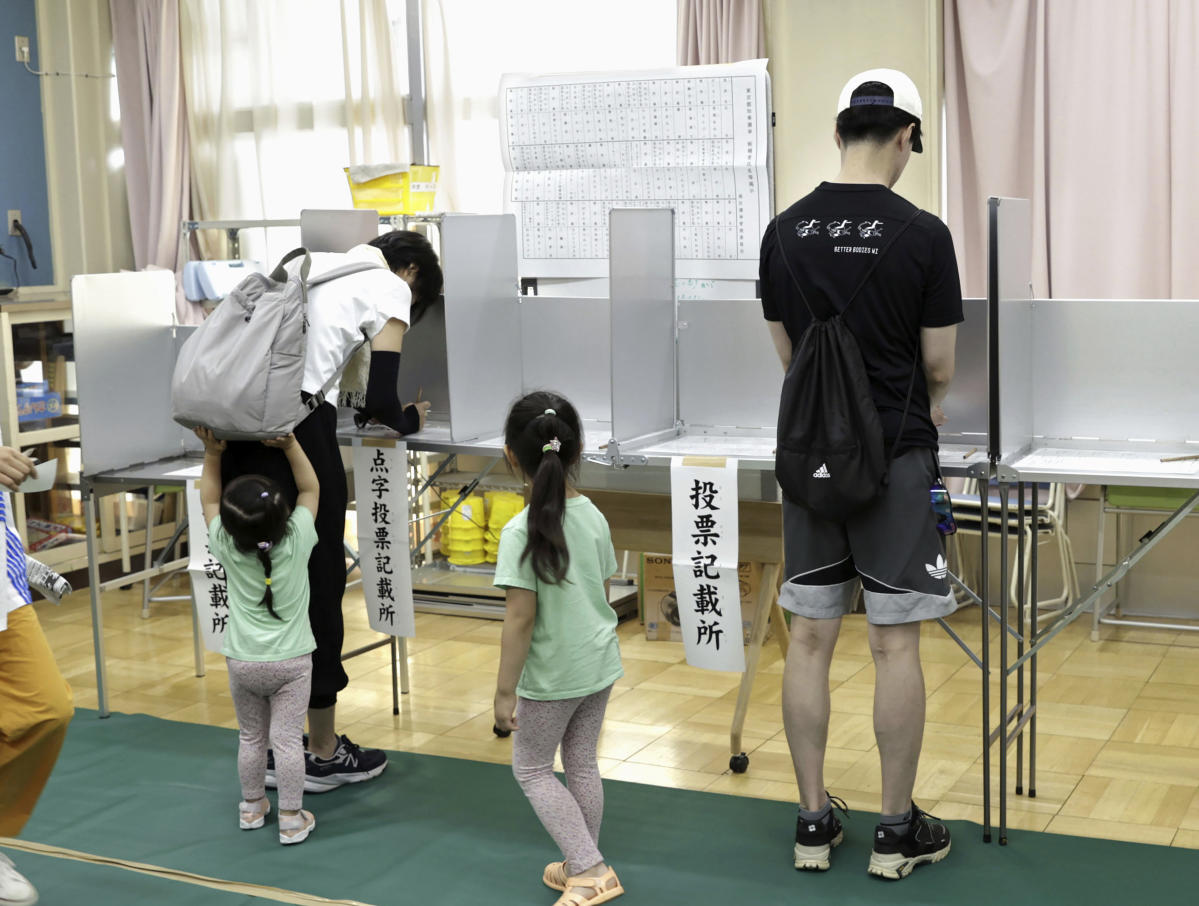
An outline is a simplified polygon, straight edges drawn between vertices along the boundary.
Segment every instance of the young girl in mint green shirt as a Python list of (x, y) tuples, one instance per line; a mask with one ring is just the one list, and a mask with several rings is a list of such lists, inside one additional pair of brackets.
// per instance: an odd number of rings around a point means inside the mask
[(226, 445), (206, 429), (195, 429), (206, 449), (199, 489), (212, 553), (221, 562), (227, 582), (229, 614), (222, 651), (226, 656), (231, 690), (239, 725), (238, 767), (243, 799), (239, 804), (239, 827), (244, 830), (262, 828), (271, 809), (265, 791), (268, 746), (273, 749), (279, 798), (279, 839), (282, 844), (302, 843), (315, 827), (315, 816), (301, 808), (306, 771), (302, 733), (312, 682), (312, 652), (316, 646), (308, 617), (309, 593), (308, 560), (317, 541), (315, 518), (319, 502), (319, 482), (310, 462), (293, 435), (263, 442), (282, 449), (290, 464), (299, 493), (292, 509), (279, 485), (261, 475), (243, 475), (221, 489), (221, 457)]
[[(605, 903), (625, 892), (614, 872), (605, 862), (598, 846), (604, 795), (595, 751), (612, 684), (623, 675), (616, 631), (617, 617), (608, 602), (607, 584), (617, 567), (608, 524), (597, 508), (571, 486), (569, 479), (579, 464), (584, 436), (577, 412), (569, 402), (553, 392), (535, 392), (515, 403), (505, 425), (505, 456), (530, 485), (528, 506), (508, 523), (501, 533), (495, 583), (507, 591), (500, 666), (495, 699), (495, 724), (500, 731), (516, 731), (513, 753), (513, 772), (541, 822), (560, 849), (564, 860), (547, 864), (542, 877), (547, 886), (564, 892), (555, 906)], [(568, 786), (563, 786), (553, 773), (554, 757), (560, 745)]]

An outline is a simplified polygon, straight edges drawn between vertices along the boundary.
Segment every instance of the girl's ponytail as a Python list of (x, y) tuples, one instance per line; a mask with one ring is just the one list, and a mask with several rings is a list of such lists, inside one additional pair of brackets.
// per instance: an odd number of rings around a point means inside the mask
[(514, 404), (505, 425), (505, 444), (514, 455), (523, 474), (532, 481), (527, 520), (527, 544), (521, 558), (530, 557), (536, 578), (548, 584), (559, 584), (565, 579), (570, 560), (563, 527), (567, 480), (577, 468), (582, 451), (583, 432), (577, 412), (569, 402), (555, 392), (538, 391), (527, 395)]
[(270, 542), (260, 542), (257, 546), (257, 555), (263, 566), (265, 577), (265, 590), (264, 595), (260, 603), (264, 605), (272, 616), (278, 620), (282, 619), (275, 611), (273, 607), (273, 593), (271, 585), (272, 565), (270, 554), (270, 549), (274, 545)]
[(557, 585), (564, 579), (570, 561), (563, 528), (566, 488), (566, 471), (558, 450), (553, 450), (553, 440), (545, 444), (538, 467), (534, 473), (529, 501), (526, 555), (530, 556), (535, 574), (544, 582)]

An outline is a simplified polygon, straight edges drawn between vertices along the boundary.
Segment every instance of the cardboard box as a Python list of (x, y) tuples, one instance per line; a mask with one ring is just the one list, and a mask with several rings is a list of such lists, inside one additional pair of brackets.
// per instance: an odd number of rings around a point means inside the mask
[[(639, 584), (639, 602), (647, 640), (683, 641), (675, 593), (672, 563), (670, 555), (642, 554), (640, 563)], [(738, 564), (741, 596), (741, 612), (744, 642), (748, 642), (751, 634), (762, 575), (762, 563), (743, 561)]]

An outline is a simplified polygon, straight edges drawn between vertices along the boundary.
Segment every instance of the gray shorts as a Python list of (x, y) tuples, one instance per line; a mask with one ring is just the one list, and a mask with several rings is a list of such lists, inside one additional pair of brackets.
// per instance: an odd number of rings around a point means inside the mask
[(929, 491), (936, 478), (933, 449), (914, 449), (903, 454), (891, 464), (889, 482), (878, 498), (868, 507), (842, 524), (823, 521), (803, 508), (784, 500), (783, 507), (786, 580), (780, 592), (780, 606), (793, 613), (813, 619), (832, 619), (849, 613), (859, 580), (863, 586), (868, 621), (880, 625), (909, 623), (946, 616), (957, 608), (947, 577), (944, 543), (931, 508)]

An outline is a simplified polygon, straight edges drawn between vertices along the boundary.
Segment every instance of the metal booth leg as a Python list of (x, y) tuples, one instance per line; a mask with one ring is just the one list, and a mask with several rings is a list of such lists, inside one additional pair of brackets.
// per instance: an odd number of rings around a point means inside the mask
[(399, 715), (399, 696), (397, 670), (397, 648), (396, 637), (392, 636), (390, 639), (389, 649), (391, 666), (393, 710), (393, 715)]
[(409, 694), (410, 690), (409, 667), (408, 663), (407, 640), (404, 636), (397, 639), (397, 655), (399, 660), (400, 676), (400, 690), (402, 694)]
[(153, 486), (146, 488), (146, 508), (144, 570), (146, 574), (143, 583), (143, 596), (141, 614), (142, 619), (148, 619), (150, 615), (151, 580), (150, 571), (152, 564), (153, 540), (153, 530), (151, 516), (153, 509)]
[(1007, 803), (1008, 739), (1009, 722), (1007, 670), (1009, 658), (1008, 630), (1010, 601), (1005, 587), (1009, 561), (1009, 536), (1008, 529), (1010, 484), (1001, 480), (998, 485), (1000, 497), (1000, 565), (1001, 586), (1000, 609), (1000, 655), (1001, 667), (999, 672), (1000, 684), (999, 690), (1000, 706), (998, 734), (999, 748), (999, 844), (1004, 847), (1007, 843), (1006, 811)]
[[(1099, 589), (1104, 569), (1105, 528), (1106, 516), (1105, 510), (1107, 485), (1100, 485), (1099, 492), (1097, 539), (1097, 547), (1095, 565), (1095, 587)], [(1093, 615), (1091, 637), (1092, 642), (1098, 642), (1100, 638), (1100, 624), (1105, 612), (1102, 594), (1095, 601), (1093, 608)]]
[[(1026, 541), (1026, 516), (1024, 498), (1024, 481), (1017, 484), (1018, 502), (1017, 531), (1017, 622), (1020, 634), (1017, 639), (1017, 654), (1018, 658), (1024, 654), (1024, 634), (1026, 630), (1026, 567), (1025, 559)], [(1023, 727), (1019, 722), (1023, 718), (1025, 701), (1024, 670), (1022, 665), (1017, 672), (1017, 696), (1016, 717), (1018, 724), (1016, 743), (1016, 781), (1015, 792), (1017, 796), (1023, 795), (1023, 750), (1024, 738)], [(1034, 544), (1036, 544), (1036, 510), (1032, 515), (1034, 527), (1032, 534)]]
[(193, 645), (195, 669), (195, 677), (200, 678), (206, 676), (205, 651), (202, 639), (202, 632), (199, 620), (199, 610), (192, 591), (190, 597), (191, 603), (193, 630)]
[(88, 558), (88, 573), (97, 691), (97, 705), (100, 718), (107, 718), (109, 714), (107, 699), (107, 685), (101, 596), (95, 522), (96, 518), (95, 495), (85, 486), (82, 490), (84, 513), (86, 546)]
[(1037, 483), (1032, 482), (1033, 543), (1031, 549), (1030, 576), (1030, 598), (1032, 610), (1032, 618), (1029, 630), (1030, 636), (1030, 644), (1035, 650), (1029, 660), (1029, 700), (1030, 716), (1028, 725), (1029, 731), (1029, 777), (1028, 794), (1029, 798), (1036, 798), (1036, 745), (1037, 723), (1037, 659), (1036, 646), (1039, 635), (1039, 623), (1037, 610), (1038, 592), (1038, 557), (1039, 539), (1037, 533), (1038, 524), (1039, 490)]
[(746, 656), (745, 671), (742, 676), (730, 734), (730, 769), (735, 773), (743, 773), (748, 769), (749, 759), (747, 754), (742, 748), (742, 733), (762, 647), (776, 598), (780, 567), (779, 563), (769, 563), (764, 568)]
[(992, 839), (991, 814), (991, 747), (992, 743), (990, 721), (990, 624), (989, 519), (988, 481), (984, 478), (979, 482), (981, 540), (980, 544), (981, 642), (983, 781), (983, 842), (990, 843)]

